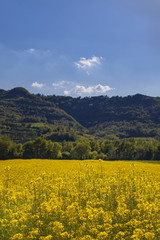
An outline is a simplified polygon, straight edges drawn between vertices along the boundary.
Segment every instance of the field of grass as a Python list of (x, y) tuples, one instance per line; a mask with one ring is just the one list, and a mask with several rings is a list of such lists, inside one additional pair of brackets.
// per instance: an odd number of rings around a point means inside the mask
[(90, 160), (85, 161), (65, 160), (40, 160), (14, 160), (0, 161), (0, 240), (27, 240), (31, 239), (48, 240), (67, 240), (71, 239), (80, 240), (90, 240), (94, 239), (103, 240), (124, 240), (153, 239), (160, 240), (160, 164), (154, 163), (129, 162), (117, 161), (113, 162)]

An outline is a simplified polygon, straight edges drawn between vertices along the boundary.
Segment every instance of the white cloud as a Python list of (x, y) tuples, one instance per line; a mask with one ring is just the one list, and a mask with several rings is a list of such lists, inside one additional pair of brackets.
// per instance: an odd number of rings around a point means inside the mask
[(36, 82), (34, 82), (33, 84), (32, 82), (32, 87), (41, 88), (45, 85), (44, 84)]
[(66, 95), (70, 95), (70, 91), (66, 90), (64, 90), (64, 94)]
[(113, 90), (113, 88), (111, 88), (108, 86), (104, 86), (100, 84), (99, 83), (96, 87), (95, 85), (95, 91), (97, 92), (104, 93), (110, 90)]
[(59, 87), (63, 86), (64, 82), (65, 81), (62, 81), (58, 83), (53, 83), (52, 86), (55, 87)]
[(25, 51), (29, 52), (27, 53), (33, 53), (37, 50), (33, 49), (35, 48), (31, 48)]
[(63, 88), (67, 85), (72, 84), (74, 83), (70, 81), (61, 81), (59, 82), (53, 83), (52, 86), (56, 88)]
[(87, 59), (84, 57), (80, 58), (80, 60), (76, 62), (75, 63), (75, 64), (78, 69), (82, 69), (86, 71), (88, 75), (89, 73), (89, 69), (90, 69), (96, 66), (101, 64), (102, 63), (102, 59), (104, 58), (100, 57), (93, 56), (92, 58), (88, 59)]
[(84, 95), (93, 94), (93, 95), (98, 93), (99, 94), (108, 92), (106, 91), (114, 90), (114, 88), (112, 88), (106, 85), (107, 86), (104, 86), (100, 84), (97, 84), (99, 85), (86, 87), (82, 85), (76, 85), (73, 89), (69, 90), (65, 90), (64, 93), (66, 95), (73, 94), (80, 95)]
[(52, 86), (57, 87), (62, 87), (63, 86), (68, 82), (64, 81), (59, 81), (61, 82), (53, 83)]
[(74, 92), (79, 95), (79, 94), (88, 93), (92, 93), (93, 91), (93, 87), (87, 87), (79, 85), (78, 85), (74, 88)]

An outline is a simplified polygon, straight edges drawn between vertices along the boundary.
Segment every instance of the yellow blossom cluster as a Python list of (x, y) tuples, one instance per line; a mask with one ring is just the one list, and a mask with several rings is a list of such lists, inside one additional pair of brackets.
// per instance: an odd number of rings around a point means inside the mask
[(0, 240), (67, 240), (71, 239), (76, 240), (139, 240), (160, 240), (160, 164), (156, 163), (129, 162), (117, 161), (113, 162), (90, 160), (83, 161), (67, 160), (43, 160), (36, 159), (32, 160), (14, 160), (0, 161)]

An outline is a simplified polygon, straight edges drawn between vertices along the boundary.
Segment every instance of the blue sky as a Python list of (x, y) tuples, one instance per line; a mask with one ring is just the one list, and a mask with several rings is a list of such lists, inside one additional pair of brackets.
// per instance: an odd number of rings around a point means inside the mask
[(117, 95), (122, 96), (132, 95), (138, 93), (154, 96), (160, 96), (160, 4), (159, 0), (83, 0), (79, 1), (71, 0), (8, 0), (0, 0), (0, 88), (8, 90), (12, 88), (21, 86), (33, 93), (41, 93), (47, 95), (56, 95), (87, 96), (104, 95), (113, 96)]

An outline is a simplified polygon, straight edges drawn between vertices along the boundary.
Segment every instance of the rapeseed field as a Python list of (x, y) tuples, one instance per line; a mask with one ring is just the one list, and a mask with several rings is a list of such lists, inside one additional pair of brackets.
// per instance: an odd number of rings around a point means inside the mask
[(160, 239), (160, 164), (153, 163), (127, 162), (119, 161), (113, 162), (90, 160), (85, 161), (49, 160), (40, 160), (16, 160), (0, 161), (0, 240), (29, 240), (33, 239), (46, 240), (67, 240), (71, 239), (80, 240), (91, 240), (95, 239), (102, 240), (119, 240)]

